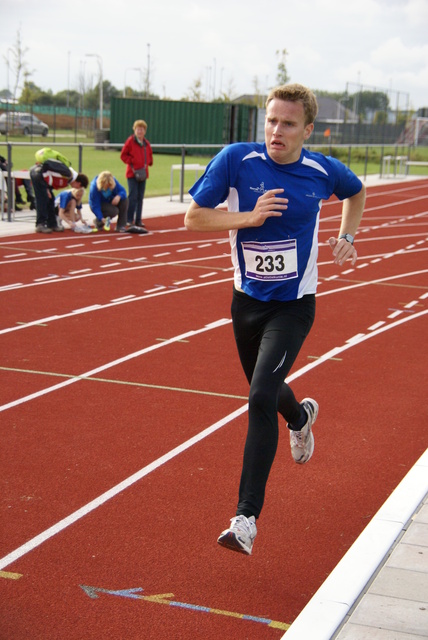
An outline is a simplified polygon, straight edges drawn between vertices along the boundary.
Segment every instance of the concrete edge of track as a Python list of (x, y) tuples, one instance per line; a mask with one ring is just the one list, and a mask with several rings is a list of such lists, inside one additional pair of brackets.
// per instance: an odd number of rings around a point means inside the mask
[(367, 526), (298, 616), (284, 635), (285, 640), (301, 640), (306, 637), (315, 640), (331, 640), (344, 623), (351, 610), (364, 593), (374, 578), (382, 568), (391, 551), (400, 540), (409, 522), (428, 492), (428, 448), (375, 515)]

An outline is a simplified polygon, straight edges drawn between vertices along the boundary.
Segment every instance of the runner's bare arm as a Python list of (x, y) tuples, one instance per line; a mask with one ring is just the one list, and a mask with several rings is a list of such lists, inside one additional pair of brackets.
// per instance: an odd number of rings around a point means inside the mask
[[(363, 185), (361, 190), (353, 196), (344, 200), (342, 208), (342, 217), (339, 235), (348, 234), (355, 236), (363, 214), (366, 194), (365, 186)], [(333, 251), (334, 261), (336, 264), (343, 265), (347, 260), (351, 260), (353, 266), (357, 259), (357, 252), (353, 244), (342, 238), (342, 239), (331, 237), (329, 243)]]

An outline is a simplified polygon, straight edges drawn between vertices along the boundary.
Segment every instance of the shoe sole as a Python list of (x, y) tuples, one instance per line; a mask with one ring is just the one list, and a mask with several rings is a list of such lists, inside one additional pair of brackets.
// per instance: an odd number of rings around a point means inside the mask
[(251, 555), (251, 550), (244, 546), (239, 542), (234, 533), (229, 531), (228, 533), (221, 534), (217, 541), (218, 544), (230, 550), (246, 555)]

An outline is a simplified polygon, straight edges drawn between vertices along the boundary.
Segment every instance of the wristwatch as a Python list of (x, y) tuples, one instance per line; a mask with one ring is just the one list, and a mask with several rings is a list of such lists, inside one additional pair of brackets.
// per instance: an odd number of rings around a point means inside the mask
[(347, 233), (343, 234), (342, 233), (339, 237), (339, 239), (344, 239), (348, 242), (352, 244), (354, 243), (354, 238), (351, 234)]

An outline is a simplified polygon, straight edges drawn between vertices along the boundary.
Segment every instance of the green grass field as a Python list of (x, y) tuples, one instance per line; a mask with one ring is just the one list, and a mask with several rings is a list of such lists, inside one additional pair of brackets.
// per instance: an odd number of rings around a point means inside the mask
[[(127, 181), (125, 177), (126, 166), (120, 159), (120, 150), (102, 150), (89, 146), (84, 146), (82, 156), (82, 172), (86, 174), (90, 180), (104, 170), (110, 171), (123, 186), (127, 187)], [(146, 197), (170, 195), (171, 173), (171, 165), (176, 164), (181, 164), (181, 155), (173, 155), (156, 153), (154, 157), (154, 165), (150, 169), (150, 174), (146, 187)], [(43, 146), (49, 146), (49, 141), (42, 137), (38, 146), (12, 146), (12, 158), (13, 168), (17, 170), (30, 168), (35, 162), (35, 152)], [(55, 146), (54, 148), (64, 154), (71, 162), (74, 169), (78, 170), (79, 164), (79, 151), (77, 146)], [(211, 157), (206, 156), (192, 156), (186, 157), (186, 164), (194, 164), (207, 165)], [(184, 189), (186, 193), (195, 181), (195, 171), (184, 171)], [(173, 171), (173, 194), (180, 194), (180, 172)], [(7, 157), (7, 146), (0, 141), (0, 155)], [(87, 201), (87, 192), (83, 201)]]
[[(127, 184), (125, 176), (126, 167), (120, 159), (120, 149), (107, 150), (94, 148), (85, 137), (85, 142), (88, 146), (82, 147), (82, 171), (88, 175), (89, 180), (104, 170), (109, 170), (126, 188)], [(349, 155), (349, 148), (343, 148), (331, 147), (331, 154), (338, 158), (352, 169), (359, 176), (374, 174), (380, 174), (382, 149), (378, 147), (352, 147)], [(172, 164), (181, 164), (181, 156), (154, 152), (154, 165), (150, 169), (150, 175), (146, 188), (146, 197), (170, 195), (171, 169)], [(53, 141), (50, 136), (46, 138), (33, 138), (34, 146), (28, 145), (28, 138), (16, 137), (9, 139), (12, 145), (12, 160), (14, 170), (27, 169), (35, 163), (34, 153), (41, 147), (51, 145)], [(418, 147), (409, 151), (408, 147), (399, 148), (396, 152), (395, 147), (386, 147), (382, 150), (384, 155), (409, 155), (409, 160), (428, 161), (428, 147)], [(79, 164), (79, 149), (76, 143), (68, 135), (66, 144), (54, 147), (69, 158), (74, 169), (78, 170)], [(186, 157), (186, 164), (194, 164), (207, 165), (212, 156), (190, 155)], [(194, 171), (184, 171), (184, 191), (187, 192), (194, 182), (196, 175)], [(180, 193), (180, 172), (174, 170), (173, 181), (173, 195)], [(428, 175), (428, 167), (411, 167), (411, 175)], [(1, 136), (0, 141), (0, 154), (7, 158), (8, 151), (5, 138)], [(326, 147), (318, 150), (326, 154), (330, 153), (330, 149)], [(57, 144), (62, 138), (58, 132), (56, 139)], [(16, 142), (24, 144), (16, 146)]]

